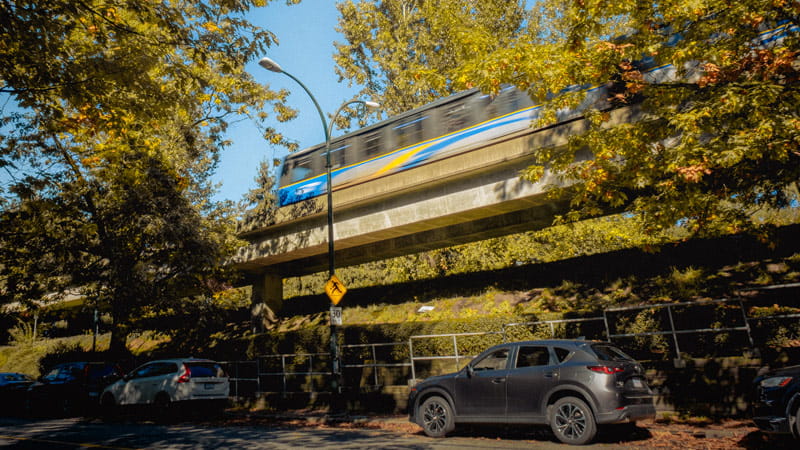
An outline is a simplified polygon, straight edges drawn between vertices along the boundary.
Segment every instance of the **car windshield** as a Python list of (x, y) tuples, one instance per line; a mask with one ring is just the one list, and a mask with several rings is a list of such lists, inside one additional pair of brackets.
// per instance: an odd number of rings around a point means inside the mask
[(595, 344), (591, 346), (593, 351), (597, 354), (598, 358), (603, 361), (633, 361), (633, 358), (624, 353), (623, 351), (616, 347), (612, 345), (606, 344)]

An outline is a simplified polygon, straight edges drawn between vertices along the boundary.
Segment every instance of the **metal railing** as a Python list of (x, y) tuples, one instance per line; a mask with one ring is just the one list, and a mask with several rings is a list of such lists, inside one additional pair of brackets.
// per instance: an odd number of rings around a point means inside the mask
[[(255, 388), (252, 393), (255, 394), (261, 392), (258, 364), (258, 360), (248, 360), (244, 361), (230, 361), (223, 363), (225, 370), (229, 377), (229, 382), (231, 386), (230, 392), (233, 397), (240, 397), (242, 393), (241, 384), (254, 384)], [(255, 370), (252, 372), (255, 376), (248, 376), (241, 372), (251, 372), (248, 370), (242, 370), (242, 366), (253, 366)]]
[[(503, 337), (502, 341), (505, 342), (505, 335), (503, 331), (487, 331), (485, 332), (478, 332), (456, 333), (436, 335), (417, 335), (409, 337), (409, 352), (411, 371), (411, 379), (416, 381), (416, 376), (415, 361), (421, 361), (444, 360), (450, 359), (454, 360), (455, 370), (459, 370), (459, 362), (461, 359), (474, 358), (475, 355), (459, 355), (458, 338), (461, 337), (489, 335), (500, 335)], [(421, 339), (438, 339), (452, 337), (453, 355), (419, 356), (414, 355), (413, 341)]]
[[(411, 362), (406, 361), (400, 362), (379, 362), (377, 348), (382, 347), (387, 347), (408, 346), (408, 354), (410, 354), (410, 342), (394, 342), (390, 343), (353, 344), (347, 344), (342, 346), (343, 360), (342, 369), (353, 368), (368, 368), (372, 370), (373, 379), (375, 387), (380, 386), (378, 373), (380, 368), (390, 368), (407, 367), (411, 366)], [(364, 348), (369, 348), (372, 357), (371, 360), (366, 360), (359, 363), (351, 364), (347, 363), (347, 351), (350, 349), (361, 349)]]
[[(264, 355), (258, 357), (257, 360), (259, 369), (258, 376), (260, 380), (263, 377), (280, 377), (282, 387), (281, 392), (285, 393), (289, 392), (288, 387), (288, 380), (297, 376), (306, 377), (307, 382), (312, 376), (330, 375), (330, 370), (315, 370), (315, 357), (318, 364), (320, 359), (330, 359), (330, 353), (297, 353), (295, 354), (286, 354)], [(280, 361), (280, 371), (261, 371), (270, 367), (271, 365), (262, 362), (275, 359)], [(301, 359), (307, 360), (307, 364), (287, 364), (287, 360), (296, 360)], [(305, 370), (297, 370), (294, 368), (301, 365), (306, 366)], [(313, 391), (313, 383), (310, 383), (312, 393)], [(260, 381), (259, 386), (264, 385)]]
[[(607, 339), (611, 341), (615, 338), (656, 336), (671, 336), (675, 350), (676, 356), (674, 360), (676, 367), (684, 367), (684, 363), (678, 339), (678, 335), (709, 333), (733, 332), (740, 331), (746, 332), (750, 347), (754, 346), (748, 319), (743, 303), (740, 299), (720, 299), (714, 300), (691, 302), (670, 303), (651, 305), (644, 305), (616, 308), (610, 308), (603, 311), (603, 317), (605, 321)], [(673, 309), (677, 307), (707, 306), (718, 304), (729, 304), (737, 302), (742, 315), (743, 325), (723, 327), (692, 328), (676, 329)], [(641, 310), (655, 310), (662, 309), (666, 310), (669, 324), (669, 330), (646, 331), (631, 333), (611, 333), (608, 318), (608, 313)]]

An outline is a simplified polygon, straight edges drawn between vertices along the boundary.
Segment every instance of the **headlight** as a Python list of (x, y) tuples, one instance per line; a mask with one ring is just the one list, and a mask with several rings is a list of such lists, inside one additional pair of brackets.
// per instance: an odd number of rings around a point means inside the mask
[(785, 386), (790, 383), (793, 379), (793, 377), (771, 377), (765, 379), (760, 382), (760, 386), (766, 388), (771, 388), (780, 386), (781, 387)]

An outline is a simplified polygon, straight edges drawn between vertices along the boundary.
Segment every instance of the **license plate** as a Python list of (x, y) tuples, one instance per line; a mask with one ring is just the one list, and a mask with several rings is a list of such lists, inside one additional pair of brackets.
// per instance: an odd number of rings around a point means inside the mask
[(206, 383), (205, 382), (204, 387), (207, 390), (211, 390), (215, 388), (216, 384), (214, 383)]
[(635, 378), (632, 381), (632, 383), (633, 387), (637, 388), (641, 388), (643, 387), (643, 383), (641, 379)]

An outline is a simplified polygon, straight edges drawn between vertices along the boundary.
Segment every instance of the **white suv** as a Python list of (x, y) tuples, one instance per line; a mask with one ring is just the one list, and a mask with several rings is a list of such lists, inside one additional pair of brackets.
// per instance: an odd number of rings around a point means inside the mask
[(229, 393), (229, 380), (220, 364), (210, 360), (187, 358), (181, 359), (160, 360), (149, 362), (135, 369), (116, 382), (105, 388), (100, 401), (101, 405), (106, 412), (114, 410), (116, 406), (135, 405), (151, 405), (157, 408), (160, 413), (166, 414), (173, 405), (203, 403), (207, 403), (219, 412), (225, 407)]

